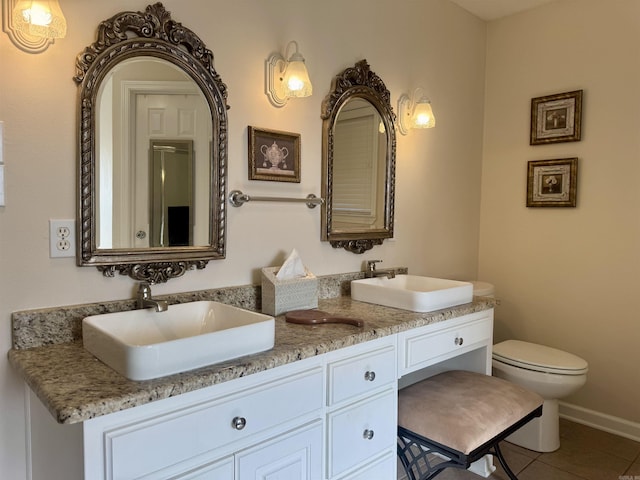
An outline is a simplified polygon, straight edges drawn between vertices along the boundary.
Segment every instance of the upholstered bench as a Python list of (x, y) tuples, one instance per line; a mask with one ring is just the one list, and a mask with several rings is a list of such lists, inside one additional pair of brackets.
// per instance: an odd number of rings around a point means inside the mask
[(401, 390), (398, 396), (398, 455), (410, 480), (425, 480), (433, 478), (447, 468), (452, 467), (465, 469), (488, 453), (497, 458), (511, 480), (518, 479), (507, 465), (498, 444), (506, 437), (534, 418), (541, 415), (543, 400), (540, 396), (508, 381), (478, 373), (463, 371), (448, 371), (426, 379)]

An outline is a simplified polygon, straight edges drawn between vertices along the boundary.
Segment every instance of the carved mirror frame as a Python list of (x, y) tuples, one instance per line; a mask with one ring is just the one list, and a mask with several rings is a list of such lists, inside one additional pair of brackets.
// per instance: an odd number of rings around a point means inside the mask
[[(79, 266), (95, 266), (106, 276), (113, 277), (116, 272), (138, 280), (159, 283), (183, 275), (188, 269), (205, 267), (209, 260), (225, 258), (225, 212), (228, 128), (227, 111), (227, 88), (214, 68), (212, 53), (195, 33), (174, 20), (161, 3), (148, 6), (144, 12), (120, 12), (98, 26), (97, 40), (77, 56), (75, 81), (79, 86), (78, 190), (77, 235), (78, 240), (77, 262)], [(161, 248), (157, 247), (134, 249), (99, 249), (97, 245), (96, 222), (96, 163), (97, 159), (96, 138), (97, 95), (102, 81), (110, 70), (122, 61), (135, 57), (153, 57), (167, 61), (183, 70), (200, 88), (210, 109), (212, 120), (212, 140), (210, 148), (211, 182), (209, 246), (197, 246)]]
[[(381, 78), (372, 71), (367, 61), (363, 59), (334, 77), (330, 93), (323, 99), (321, 114), (323, 122), (322, 157), (322, 185), (325, 201), (322, 206), (321, 225), (322, 241), (329, 241), (334, 248), (341, 248), (357, 254), (361, 254), (382, 243), (384, 239), (393, 237), (394, 211), (396, 141), (395, 130), (395, 117), (390, 100), (390, 94)], [(341, 108), (350, 100), (357, 98), (366, 100), (376, 109), (384, 125), (387, 138), (384, 197), (384, 228), (357, 231), (353, 229), (342, 231), (334, 229), (332, 224), (333, 215), (334, 139), (334, 125)]]

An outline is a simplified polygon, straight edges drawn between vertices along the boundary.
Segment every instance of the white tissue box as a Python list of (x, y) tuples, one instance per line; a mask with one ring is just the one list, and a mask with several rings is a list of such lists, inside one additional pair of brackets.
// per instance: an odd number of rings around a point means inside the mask
[(271, 315), (278, 315), (292, 310), (317, 308), (318, 304), (318, 288), (317, 279), (305, 266), (306, 277), (302, 277), (288, 280), (277, 280), (276, 275), (280, 267), (268, 267), (262, 269), (262, 312)]

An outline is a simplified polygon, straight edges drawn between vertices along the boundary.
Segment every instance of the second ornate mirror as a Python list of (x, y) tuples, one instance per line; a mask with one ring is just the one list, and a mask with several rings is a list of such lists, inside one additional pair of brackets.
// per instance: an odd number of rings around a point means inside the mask
[(382, 80), (371, 70), (366, 60), (362, 60), (353, 67), (348, 68), (334, 78), (330, 92), (322, 103), (323, 135), (322, 149), (323, 167), (322, 183), (325, 202), (322, 207), (322, 240), (329, 241), (334, 248), (341, 248), (360, 254), (382, 243), (384, 239), (393, 237), (396, 139), (395, 134), (395, 118), (390, 101), (390, 94)]
[(213, 66), (213, 54), (196, 34), (173, 19), (160, 2), (147, 7), (146, 12), (121, 12), (100, 24), (96, 42), (86, 48), (77, 58), (75, 79), (79, 86), (80, 129), (79, 138), (78, 235), (79, 240), (78, 263), (83, 266), (93, 265), (109, 277), (119, 272), (135, 279), (158, 283), (181, 275), (191, 267), (203, 268), (209, 260), (225, 258), (225, 214), (227, 151), (227, 90)]

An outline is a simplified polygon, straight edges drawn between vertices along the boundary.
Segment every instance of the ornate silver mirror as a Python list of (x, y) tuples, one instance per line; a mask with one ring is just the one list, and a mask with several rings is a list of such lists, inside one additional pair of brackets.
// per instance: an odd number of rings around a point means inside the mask
[(322, 149), (323, 167), (323, 195), (326, 200), (322, 207), (322, 240), (329, 241), (334, 248), (341, 248), (360, 254), (382, 243), (384, 239), (393, 237), (396, 139), (395, 134), (395, 118), (390, 101), (390, 94), (383, 82), (370, 68), (366, 60), (361, 60), (353, 67), (347, 68), (333, 79), (331, 90), (322, 103), (323, 135)]
[(195, 33), (172, 19), (161, 3), (148, 6), (144, 12), (121, 12), (100, 24), (96, 42), (86, 48), (77, 58), (75, 80), (79, 85), (78, 265), (95, 266), (106, 276), (114, 276), (116, 272), (153, 283), (159, 283), (181, 275), (190, 268), (204, 268), (209, 260), (225, 258), (225, 213), (227, 146), (227, 90), (213, 66), (213, 54)]

